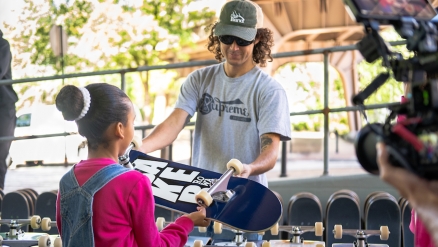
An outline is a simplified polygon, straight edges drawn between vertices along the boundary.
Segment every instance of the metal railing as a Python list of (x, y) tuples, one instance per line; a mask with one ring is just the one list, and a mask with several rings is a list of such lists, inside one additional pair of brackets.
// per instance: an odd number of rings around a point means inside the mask
[[(279, 53), (273, 54), (273, 58), (282, 58), (299, 56), (323, 54), (324, 74), (324, 108), (320, 109), (298, 112), (291, 112), (289, 116), (294, 116), (316, 114), (323, 114), (324, 119), (323, 130), (324, 137), (323, 142), (323, 162), (324, 166), (322, 175), (328, 175), (328, 170), (329, 156), (328, 152), (329, 130), (329, 113), (377, 109), (381, 109), (399, 103), (380, 104), (370, 105), (363, 107), (351, 107), (329, 108), (328, 86), (329, 82), (329, 54), (336, 52), (351, 51), (357, 49), (356, 45), (350, 45), (346, 46), (339, 46), (306, 50)], [(206, 60), (202, 61), (195, 61), (153, 66), (144, 66), (135, 68), (131, 68), (80, 73), (31, 78), (27, 78), (12, 80), (0, 80), (0, 85), (9, 85), (19, 83), (39, 82), (63, 79), (85, 77), (103, 75), (120, 74), (121, 82), (120, 86), (122, 90), (126, 90), (126, 83), (125, 74), (129, 73), (147, 71), (165, 69), (173, 69), (212, 65), (219, 63), (215, 60)], [(75, 133), (60, 133), (58, 134), (29, 136), (25, 137), (0, 137), (0, 141), (11, 140), (31, 139), (38, 138), (58, 136), (67, 136)], [(286, 142), (282, 142), (281, 159), (281, 172), (280, 177), (287, 177), (286, 169), (287, 161)], [(137, 126), (135, 130), (141, 130), (143, 138), (147, 130), (154, 128), (154, 125), (147, 125), (143, 126)], [(389, 42), (392, 46), (405, 45), (406, 41)], [(169, 156), (166, 158), (172, 159), (172, 144), (169, 147)], [(187, 126), (194, 126), (193, 121)], [(192, 147), (192, 138), (189, 143)]]

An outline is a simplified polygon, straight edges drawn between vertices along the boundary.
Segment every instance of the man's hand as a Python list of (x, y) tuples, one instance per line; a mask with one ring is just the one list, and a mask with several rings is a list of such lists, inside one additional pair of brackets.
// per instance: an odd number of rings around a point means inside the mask
[(251, 165), (246, 164), (242, 164), (243, 169), (241, 174), (240, 175), (236, 175), (236, 177), (248, 178), (251, 175), (252, 169)]

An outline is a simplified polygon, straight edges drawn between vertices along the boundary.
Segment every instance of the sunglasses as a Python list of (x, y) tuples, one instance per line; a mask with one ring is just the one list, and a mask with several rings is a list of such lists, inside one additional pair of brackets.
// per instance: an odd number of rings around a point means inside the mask
[(235, 41), (238, 46), (247, 46), (253, 43), (254, 41), (255, 40), (249, 41), (245, 40), (237, 37), (228, 35), (223, 35), (225, 36), (220, 36), (218, 37), (220, 42), (224, 43), (222, 44), (231, 45)]

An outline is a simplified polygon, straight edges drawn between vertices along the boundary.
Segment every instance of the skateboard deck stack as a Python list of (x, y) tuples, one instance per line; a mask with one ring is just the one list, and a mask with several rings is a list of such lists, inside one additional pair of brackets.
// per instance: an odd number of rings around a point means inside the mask
[(356, 237), (348, 235), (342, 237), (342, 239), (335, 239), (335, 237), (331, 230), (334, 229), (335, 225), (341, 225), (345, 229), (361, 229), (360, 201), (358, 195), (354, 192), (350, 190), (339, 190), (331, 195), (328, 200), (326, 208), (326, 217), (324, 225), (326, 230), (326, 246), (331, 246), (335, 243), (352, 243), (356, 241)]
[(369, 243), (378, 244), (386, 244), (390, 246), (401, 246), (401, 215), (399, 205), (397, 200), (390, 194), (386, 192), (381, 192), (377, 191), (369, 194), (365, 201), (364, 208), (364, 224), (366, 230), (378, 230), (382, 226), (388, 226), (390, 233), (388, 240), (381, 240), (379, 236), (371, 236), (367, 239)]

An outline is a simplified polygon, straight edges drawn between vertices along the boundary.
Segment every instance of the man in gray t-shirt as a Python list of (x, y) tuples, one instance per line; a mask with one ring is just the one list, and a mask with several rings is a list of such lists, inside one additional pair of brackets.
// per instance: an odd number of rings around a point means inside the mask
[(240, 176), (249, 178), (267, 186), (267, 180), (264, 173), (273, 168), (277, 160), (280, 141), (290, 140), (291, 130), (287, 98), (284, 90), (281, 85), (256, 65), (266, 66), (267, 59), (272, 59), (270, 49), (273, 43), (272, 31), (263, 27), (263, 14), (261, 8), (256, 4), (248, 0), (234, 0), (225, 3), (221, 11), (219, 21), (212, 26), (208, 44), (208, 50), (212, 51), (218, 61), (226, 60), (222, 63), (197, 70), (191, 73), (182, 86), (174, 111), (165, 121), (157, 126), (148, 137), (143, 140), (143, 144), (140, 150), (147, 153), (160, 149), (172, 143), (189, 119), (196, 114), (196, 118), (193, 153), (193, 164), (199, 167), (222, 173), (226, 170), (226, 165), (229, 160), (234, 158), (240, 160), (244, 165), (244, 170)]

